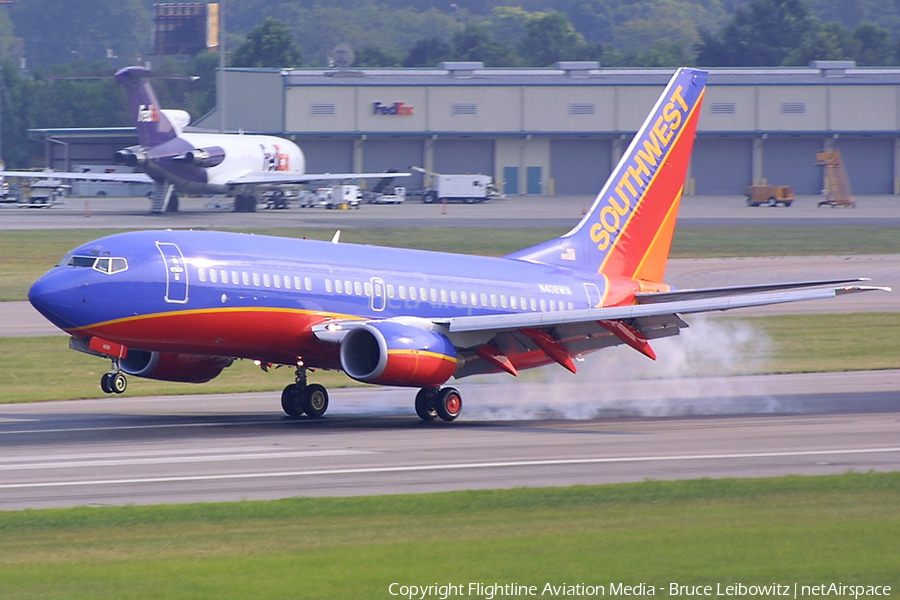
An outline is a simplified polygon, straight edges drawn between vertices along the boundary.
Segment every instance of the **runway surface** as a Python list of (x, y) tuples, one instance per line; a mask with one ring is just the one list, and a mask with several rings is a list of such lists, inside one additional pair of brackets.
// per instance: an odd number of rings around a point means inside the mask
[[(363, 205), (357, 210), (336, 210), (316, 209), (260, 210), (255, 213), (232, 213), (226, 199), (186, 198), (181, 203), (182, 211), (174, 214), (149, 214), (150, 202), (145, 198), (70, 198), (62, 205), (44, 209), (24, 209), (0, 203), (0, 229), (120, 229), (199, 228), (306, 227), (329, 229), (375, 227), (465, 227), (469, 228), (528, 227), (554, 227), (565, 230), (575, 225), (594, 200), (593, 196), (518, 196), (479, 204), (425, 204), (415, 200), (399, 205)], [(900, 227), (900, 199), (896, 196), (877, 196), (860, 198), (855, 209), (818, 208), (819, 196), (802, 196), (789, 208), (747, 207), (742, 196), (690, 196), (683, 199), (677, 223), (683, 226), (811, 226), (816, 227), (850, 225), (880, 227)], [(217, 203), (225, 205), (220, 209), (210, 208)]]
[(330, 415), (322, 420), (290, 420), (282, 416), (274, 394), (131, 398), (0, 406), (0, 509), (250, 500), (300, 496), (336, 496), (428, 492), (447, 490), (606, 483), (658, 479), (830, 474), (854, 471), (886, 471), (900, 469), (900, 371), (694, 380), (640, 381), (605, 389), (584, 386), (579, 397), (567, 392), (554, 401), (550, 384), (461, 386), (466, 398), (465, 418), (452, 424), (420, 422), (414, 415), (409, 390), (364, 389), (334, 390)]

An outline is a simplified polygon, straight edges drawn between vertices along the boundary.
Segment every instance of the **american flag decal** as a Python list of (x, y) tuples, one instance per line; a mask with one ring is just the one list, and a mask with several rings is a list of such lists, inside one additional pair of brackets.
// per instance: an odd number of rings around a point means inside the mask
[(576, 261), (576, 253), (574, 248), (567, 248), (565, 252), (563, 252), (560, 256), (561, 259), (567, 261)]

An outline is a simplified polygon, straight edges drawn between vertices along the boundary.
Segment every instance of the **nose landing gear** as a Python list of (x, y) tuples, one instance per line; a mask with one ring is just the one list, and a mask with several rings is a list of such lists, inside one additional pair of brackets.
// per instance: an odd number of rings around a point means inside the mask
[(113, 370), (103, 375), (101, 379), (100, 386), (103, 392), (107, 394), (123, 394), (127, 388), (127, 379), (120, 369), (117, 361), (113, 361)]

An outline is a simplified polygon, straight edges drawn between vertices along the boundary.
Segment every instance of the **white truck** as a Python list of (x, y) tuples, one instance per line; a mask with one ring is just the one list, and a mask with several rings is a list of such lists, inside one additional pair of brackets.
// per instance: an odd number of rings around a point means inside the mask
[(492, 176), (477, 174), (473, 175), (465, 174), (441, 174), (425, 170), (419, 167), (411, 167), (411, 169), (424, 173), (430, 177), (430, 185), (423, 190), (423, 202), (428, 203), (450, 201), (461, 201), (467, 203), (481, 202), (500, 196), (493, 184)]

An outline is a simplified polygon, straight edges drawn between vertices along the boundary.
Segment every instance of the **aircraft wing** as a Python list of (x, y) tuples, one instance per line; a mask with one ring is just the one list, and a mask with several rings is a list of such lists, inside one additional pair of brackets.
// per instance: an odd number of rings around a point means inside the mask
[[(819, 289), (790, 289), (798, 287), (807, 287), (864, 281), (859, 278), (843, 281), (807, 282), (769, 286), (743, 286), (732, 288), (711, 288), (704, 290), (691, 290), (642, 294), (638, 296), (638, 304), (622, 306), (564, 311), (454, 317), (442, 320), (434, 320), (435, 324), (446, 328), (450, 334), (479, 331), (501, 332), (525, 328), (541, 328), (601, 321), (614, 321), (728, 310), (773, 304), (832, 298), (839, 295), (870, 291), (890, 291), (890, 288), (867, 286), (848, 286)], [(773, 288), (778, 291), (754, 292), (754, 288), (764, 289)], [(683, 294), (684, 299), (679, 299), (679, 294)]]
[[(656, 356), (649, 344), (650, 340), (676, 335), (689, 325), (679, 315), (830, 298), (840, 295), (870, 291), (890, 291), (890, 288), (850, 285), (865, 279), (849, 279), (748, 286), (724, 287), (640, 294), (633, 305), (574, 310), (449, 317), (444, 319), (400, 318), (390, 320), (409, 326), (434, 330), (444, 334), (465, 359), (457, 370), (456, 377), (503, 370), (515, 375), (517, 371), (508, 357), (539, 351), (574, 372), (576, 368), (571, 357), (624, 343), (654, 360)], [(340, 343), (348, 331), (372, 321), (360, 319), (332, 321), (314, 326), (313, 333), (322, 341)]]
[(78, 173), (74, 172), (38, 171), (0, 171), (0, 176), (7, 177), (14, 177), (40, 179), (76, 180), (85, 181), (103, 181), (133, 183), (153, 183), (153, 179), (143, 173), (109, 173), (87, 172)]
[(226, 185), (254, 185), (302, 183), (314, 181), (327, 181), (380, 178), (391, 177), (408, 177), (411, 173), (392, 173), (388, 172), (378, 173), (336, 173), (314, 174), (304, 174), (281, 171), (259, 171), (245, 174), (227, 181)]

